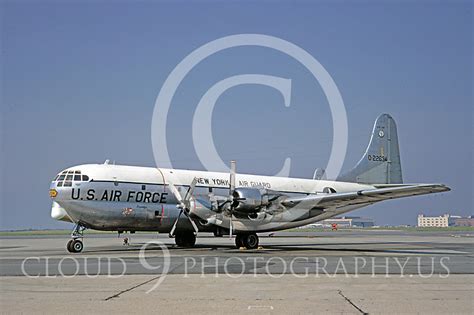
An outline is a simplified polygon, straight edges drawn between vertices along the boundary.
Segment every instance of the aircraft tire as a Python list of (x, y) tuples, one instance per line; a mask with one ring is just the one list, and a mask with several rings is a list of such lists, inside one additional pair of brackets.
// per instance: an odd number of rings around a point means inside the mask
[(175, 235), (175, 244), (179, 247), (183, 247), (183, 239), (182, 234), (179, 234), (179, 233)]
[(186, 239), (186, 247), (194, 247), (196, 242), (196, 235), (195, 237), (194, 233), (189, 233), (191, 234), (187, 235), (185, 239)]
[(196, 236), (191, 232), (187, 233), (177, 233), (175, 236), (175, 242), (177, 246), (182, 247), (194, 247), (196, 240)]
[(245, 248), (246, 247), (248, 249), (257, 249), (259, 244), (259, 239), (257, 234), (255, 233), (249, 233), (251, 234), (246, 234), (242, 236), (242, 242)]
[(73, 252), (77, 253), (82, 252), (83, 248), (83, 242), (81, 240), (77, 239), (72, 242), (71, 247), (73, 250)]
[(237, 234), (235, 237), (235, 244), (237, 248), (244, 247), (246, 246), (243, 243), (242, 238), (243, 240), (242, 234)]
[(72, 253), (73, 251), (74, 253), (74, 249), (72, 248), (72, 244), (74, 240), (70, 239), (72, 240), (69, 240), (67, 244), (67, 248), (68, 252)]

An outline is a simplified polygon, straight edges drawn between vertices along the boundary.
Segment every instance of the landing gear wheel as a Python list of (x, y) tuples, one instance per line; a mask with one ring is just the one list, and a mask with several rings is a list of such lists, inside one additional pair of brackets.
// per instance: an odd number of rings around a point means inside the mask
[(235, 237), (235, 244), (237, 248), (245, 247), (245, 245), (244, 245), (242, 240), (243, 238), (241, 234), (237, 234)]
[(259, 244), (259, 239), (257, 234), (253, 233), (249, 234), (242, 235), (242, 242), (245, 248), (246, 247), (248, 249), (257, 249)]
[(81, 240), (83, 237), (83, 232), (86, 228), (79, 223), (76, 223), (73, 230), (71, 234), (72, 239), (68, 241), (67, 246), (67, 250), (72, 253), (78, 253), (82, 251), (83, 249), (83, 243)]
[(73, 252), (78, 253), (82, 251), (83, 249), (83, 242), (81, 240), (77, 239), (72, 242), (71, 247), (73, 250)]
[(195, 233), (190, 233), (190, 234), (186, 239), (186, 247), (194, 247), (196, 242), (196, 235), (193, 234)]
[(183, 241), (182, 234), (176, 234), (175, 237), (175, 243), (178, 247), (182, 247), (183, 245)]
[(74, 252), (73, 247), (72, 249), (72, 244), (74, 240), (72, 240), (72, 239), (68, 241), (67, 246), (67, 250), (70, 252)]
[(184, 233), (177, 233), (175, 236), (175, 242), (177, 246), (182, 247), (194, 247), (194, 246), (196, 242), (196, 234), (195, 236), (193, 232), (188, 232)]

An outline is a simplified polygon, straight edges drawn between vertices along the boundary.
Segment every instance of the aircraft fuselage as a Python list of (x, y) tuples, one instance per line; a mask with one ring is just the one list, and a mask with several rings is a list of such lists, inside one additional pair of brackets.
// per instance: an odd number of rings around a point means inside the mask
[[(170, 182), (184, 194), (192, 181), (196, 178), (196, 187), (192, 200), (192, 212), (200, 231), (215, 231), (216, 227), (228, 228), (228, 222), (225, 216), (216, 222), (215, 213), (209, 210), (209, 194), (224, 196), (229, 192), (229, 174), (225, 173), (167, 169), (102, 164), (90, 165), (73, 166), (59, 174), (51, 184), (50, 189), (54, 201), (51, 216), (56, 219), (77, 222), (86, 227), (99, 230), (138, 231), (156, 231), (165, 233), (169, 232), (180, 211), (177, 206), (179, 202), (170, 190), (169, 186)], [(331, 181), (236, 174), (236, 188), (242, 187), (267, 190), (285, 197), (304, 196), (311, 194), (322, 194), (329, 188), (336, 192), (347, 192), (375, 188), (371, 185)], [(315, 222), (367, 205), (368, 204), (325, 210), (301, 207), (267, 209), (265, 217), (239, 216), (235, 218), (235, 231), (251, 231), (255, 232), (285, 229)], [(178, 224), (181, 229), (193, 229), (190, 223), (183, 217)], [(88, 180), (82, 180), (86, 175)]]

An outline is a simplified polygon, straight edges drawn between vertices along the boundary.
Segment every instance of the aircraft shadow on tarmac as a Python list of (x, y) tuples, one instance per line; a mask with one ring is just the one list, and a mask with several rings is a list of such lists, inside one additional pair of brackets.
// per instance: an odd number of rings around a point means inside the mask
[[(223, 244), (215, 245), (197, 244), (192, 248), (184, 248), (169, 244), (164, 244), (170, 253), (170, 254), (187, 252), (191, 255), (196, 254), (202, 254), (202, 250), (206, 250), (208, 255), (211, 255), (213, 251), (217, 254), (231, 253), (254, 254), (265, 254), (269, 255), (278, 252), (306, 252), (310, 254), (329, 252), (335, 253), (339, 252), (344, 253), (370, 253), (397, 254), (440, 255), (466, 255), (462, 253), (458, 253), (438, 251), (429, 251), (434, 248), (425, 247), (432, 243), (414, 243), (392, 242), (375, 242), (371, 243), (344, 243), (316, 244), (312, 243), (290, 244), (266, 245), (262, 249), (250, 250), (241, 250), (230, 244), (228, 245)], [(134, 243), (127, 246), (117, 248), (101, 247), (87, 250), (86, 248), (84, 253), (100, 253), (139, 252), (145, 243)], [(149, 244), (145, 251), (162, 251), (159, 245)], [(403, 245), (416, 245), (413, 249), (394, 248), (392, 247)], [(382, 247), (387, 247), (377, 249), (371, 248), (375, 245)], [(354, 247), (354, 244), (358, 246), (363, 245), (363, 247)]]

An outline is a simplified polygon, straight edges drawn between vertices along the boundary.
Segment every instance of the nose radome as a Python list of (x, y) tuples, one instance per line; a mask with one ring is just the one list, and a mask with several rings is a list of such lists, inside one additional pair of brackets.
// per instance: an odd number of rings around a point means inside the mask
[(60, 206), (57, 202), (53, 202), (51, 212), (51, 217), (54, 219), (68, 222), (72, 222), (72, 221), (65, 210), (65, 209)]

